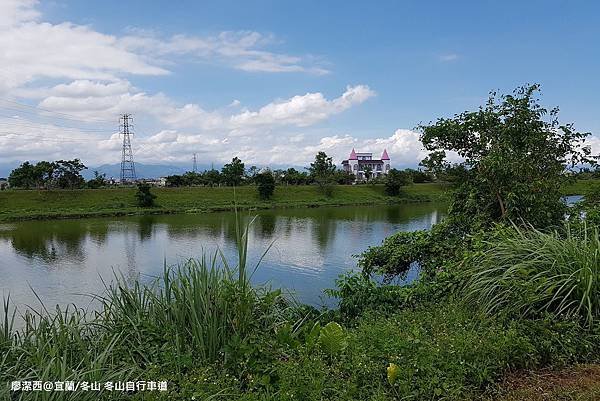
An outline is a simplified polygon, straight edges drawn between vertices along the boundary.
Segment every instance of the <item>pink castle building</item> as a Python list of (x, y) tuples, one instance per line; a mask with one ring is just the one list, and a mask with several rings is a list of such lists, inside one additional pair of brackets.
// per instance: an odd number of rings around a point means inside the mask
[(356, 181), (364, 181), (366, 178), (364, 170), (370, 168), (371, 172), (371, 178), (375, 178), (387, 174), (391, 168), (391, 161), (386, 149), (384, 149), (380, 159), (373, 159), (372, 153), (357, 153), (354, 148), (353, 148), (348, 159), (342, 161), (342, 166), (345, 171), (350, 172), (356, 176)]

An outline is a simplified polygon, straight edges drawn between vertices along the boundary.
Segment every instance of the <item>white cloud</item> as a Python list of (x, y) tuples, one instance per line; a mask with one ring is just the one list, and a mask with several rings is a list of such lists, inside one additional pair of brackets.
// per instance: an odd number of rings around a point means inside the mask
[(455, 61), (459, 59), (459, 55), (455, 53), (450, 53), (446, 54), (443, 54), (439, 56), (440, 61), (445, 62), (450, 62)]
[(309, 93), (299, 96), (295, 96), (287, 100), (271, 103), (254, 112), (247, 110), (239, 114), (232, 116), (230, 120), (233, 126), (238, 127), (244, 126), (267, 125), (294, 125), (302, 127), (311, 125), (326, 119), (332, 115), (340, 113), (355, 105), (362, 103), (376, 94), (368, 86), (362, 85), (351, 87), (347, 87), (346, 91), (339, 97), (330, 101), (326, 99), (322, 93)]
[[(169, 74), (168, 68), (181, 57), (218, 63), (244, 71), (328, 73), (315, 58), (294, 56), (268, 51), (267, 47), (279, 44), (274, 36), (250, 31), (222, 33), (207, 37), (176, 35), (165, 39), (154, 33), (134, 30), (122, 37), (104, 34), (89, 27), (66, 22), (55, 24), (44, 22), (35, 7), (37, 2), (26, 1), (4, 1), (0, 6), (0, 74), (7, 79), (0, 80), (0, 107), (3, 112), (10, 111), (11, 115), (0, 116), (0, 161), (80, 157), (89, 165), (118, 162), (122, 138), (117, 134), (117, 116), (123, 112), (133, 113), (136, 118), (136, 135), (133, 139), (135, 159), (144, 162), (179, 162), (189, 160), (191, 152), (197, 152), (212, 161), (223, 162), (237, 155), (253, 164), (306, 164), (319, 148), (339, 158), (353, 145), (365, 142), (347, 135), (323, 135), (313, 126), (363, 103), (376, 94), (366, 85), (349, 86), (337, 96), (329, 96), (317, 91), (268, 102), (261, 107), (244, 107), (238, 99), (221, 108), (208, 110), (195, 103), (180, 104), (163, 93), (148, 93), (130, 83), (131, 76)], [(18, 98), (39, 101), (37, 110), (2, 100), (14, 96)]]

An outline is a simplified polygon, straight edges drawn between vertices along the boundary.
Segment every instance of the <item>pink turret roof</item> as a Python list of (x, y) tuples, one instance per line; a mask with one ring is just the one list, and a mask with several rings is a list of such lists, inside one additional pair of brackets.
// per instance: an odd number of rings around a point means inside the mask
[(385, 148), (381, 157), (381, 160), (390, 160), (390, 158), (389, 157), (386, 149)]
[(349, 157), (349, 160), (356, 160), (358, 159), (354, 148), (353, 148)]

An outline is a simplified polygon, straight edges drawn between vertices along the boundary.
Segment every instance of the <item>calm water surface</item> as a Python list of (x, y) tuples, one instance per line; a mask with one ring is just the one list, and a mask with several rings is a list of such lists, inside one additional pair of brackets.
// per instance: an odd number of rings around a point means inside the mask
[[(20, 222), (0, 225), (0, 296), (9, 294), (16, 305), (40, 306), (31, 289), (32, 287), (46, 305), (77, 303), (83, 307), (88, 298), (81, 294), (101, 293), (103, 289), (102, 279), (110, 281), (115, 270), (129, 279), (141, 278), (145, 280), (162, 273), (164, 259), (170, 265), (220, 248), (231, 261), (235, 263), (235, 214), (227, 212), (210, 214), (147, 216), (91, 219)], [(369, 246), (378, 244), (386, 237), (398, 231), (410, 231), (429, 228), (441, 220), (446, 209), (444, 204), (428, 203), (390, 206), (268, 210), (251, 213), (256, 219), (250, 230), (249, 241), (249, 260), (254, 263), (273, 241), (274, 243), (252, 279), (257, 284), (265, 283), (292, 290), (300, 301), (318, 305), (333, 302), (323, 298), (323, 289), (332, 287), (339, 274), (356, 268), (356, 259), (352, 256), (361, 252)]]

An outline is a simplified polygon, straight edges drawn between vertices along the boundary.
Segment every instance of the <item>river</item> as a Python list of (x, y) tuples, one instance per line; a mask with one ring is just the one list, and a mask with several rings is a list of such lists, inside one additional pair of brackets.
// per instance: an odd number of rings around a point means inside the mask
[[(148, 280), (162, 273), (164, 261), (171, 265), (219, 248), (232, 263), (236, 261), (235, 238), (235, 214), (231, 212), (222, 213), (161, 215), (65, 220), (30, 221), (0, 224), (0, 295), (5, 297), (9, 294), (14, 304), (20, 307), (27, 305), (39, 309), (40, 305), (35, 294), (48, 306), (74, 304), (84, 307), (90, 298), (83, 294), (98, 294), (104, 290), (103, 280), (110, 283), (115, 271), (129, 280), (137, 279)], [(356, 268), (356, 255), (372, 245), (380, 244), (384, 238), (396, 232), (427, 229), (442, 219), (446, 206), (437, 202), (399, 205), (307, 208), (268, 210), (242, 213), (247, 218), (256, 216), (249, 233), (249, 260), (252, 265), (272, 243), (272, 246), (252, 278), (254, 283), (286, 288), (292, 292), (299, 301), (316, 305), (330, 305), (332, 301), (323, 297), (323, 289), (333, 287), (339, 274)], [(412, 272), (408, 279), (413, 279), (416, 273)]]

